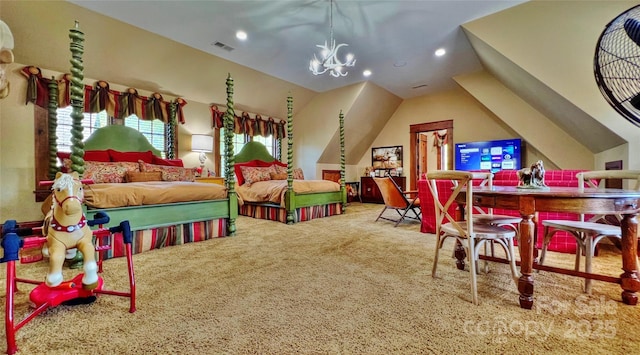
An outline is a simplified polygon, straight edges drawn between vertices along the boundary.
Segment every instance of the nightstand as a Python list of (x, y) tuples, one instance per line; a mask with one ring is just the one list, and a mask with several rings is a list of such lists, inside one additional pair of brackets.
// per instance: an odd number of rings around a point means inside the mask
[(224, 185), (225, 183), (225, 179), (222, 177), (197, 177), (195, 182), (211, 183), (215, 184)]

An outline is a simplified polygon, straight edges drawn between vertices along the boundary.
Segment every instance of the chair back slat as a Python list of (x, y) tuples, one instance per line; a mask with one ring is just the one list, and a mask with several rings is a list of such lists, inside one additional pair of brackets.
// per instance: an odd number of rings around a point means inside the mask
[[(596, 170), (594, 171), (586, 171), (577, 173), (576, 176), (578, 180), (579, 187), (582, 191), (585, 187), (596, 188), (604, 188), (606, 185), (606, 181), (613, 179), (627, 181), (633, 186), (632, 188), (637, 191), (640, 190), (640, 170)], [(595, 215), (589, 219), (589, 222), (594, 222), (601, 221), (608, 222), (605, 215)], [(622, 215), (614, 215), (618, 222), (622, 219)], [(579, 220), (584, 221), (584, 215), (581, 215)]]
[[(456, 229), (463, 236), (468, 235), (473, 236), (473, 223), (466, 223), (464, 227), (457, 219), (456, 216), (452, 216), (448, 211), (450, 206), (455, 203), (458, 196), (463, 189), (466, 189), (466, 201), (464, 209), (465, 218), (470, 222), (473, 217), (472, 190), (473, 190), (471, 182), (473, 178), (473, 174), (468, 172), (460, 171), (436, 171), (427, 173), (428, 185), (434, 200), (436, 215), (436, 224), (437, 228), (444, 224), (448, 223)], [(438, 195), (437, 180), (450, 180), (454, 183), (453, 192), (445, 203), (441, 203)], [(435, 232), (440, 233), (440, 229)]]

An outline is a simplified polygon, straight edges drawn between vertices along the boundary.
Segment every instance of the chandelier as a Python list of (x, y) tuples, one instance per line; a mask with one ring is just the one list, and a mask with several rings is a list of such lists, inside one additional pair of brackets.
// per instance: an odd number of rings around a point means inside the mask
[(342, 47), (349, 46), (345, 42), (337, 45), (333, 36), (333, 0), (331, 0), (330, 11), (330, 42), (325, 41), (324, 45), (316, 45), (316, 47), (320, 48), (320, 60), (315, 53), (313, 58), (310, 62), (309, 69), (314, 75), (320, 75), (329, 72), (330, 75), (334, 77), (341, 77), (345, 76), (349, 73), (343, 70), (347, 67), (353, 67), (356, 61), (353, 54), (348, 54), (345, 61), (341, 62), (338, 58), (338, 50)]

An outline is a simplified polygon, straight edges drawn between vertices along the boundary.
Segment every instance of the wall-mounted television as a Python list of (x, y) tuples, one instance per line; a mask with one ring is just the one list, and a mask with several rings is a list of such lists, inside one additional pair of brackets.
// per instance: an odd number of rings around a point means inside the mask
[(522, 168), (522, 141), (519, 139), (496, 140), (492, 141), (474, 142), (459, 143), (455, 144), (455, 170), (476, 171), (481, 170), (495, 172), (502, 170), (518, 170)]

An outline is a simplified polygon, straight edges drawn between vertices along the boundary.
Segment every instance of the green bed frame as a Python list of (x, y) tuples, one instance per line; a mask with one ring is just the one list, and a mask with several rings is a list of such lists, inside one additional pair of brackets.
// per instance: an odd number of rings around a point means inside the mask
[[(341, 178), (340, 183), (341, 187), (340, 191), (328, 192), (308, 193), (298, 194), (293, 191), (293, 148), (292, 144), (293, 140), (291, 106), (289, 100), (288, 108), (289, 112), (287, 129), (288, 133), (287, 172), (288, 188), (285, 194), (285, 208), (287, 216), (287, 224), (293, 224), (295, 221), (294, 215), (296, 210), (302, 208), (335, 204), (341, 204), (341, 213), (345, 213), (347, 198), (345, 182), (344, 124), (344, 117), (341, 110), (339, 117), (340, 125)], [(276, 160), (268, 151), (262, 143), (253, 141), (245, 144), (238, 154), (234, 158), (234, 163), (239, 163), (248, 162), (254, 160), (261, 160), (267, 162), (272, 162)], [(267, 206), (271, 208), (283, 208), (270, 203), (261, 204), (257, 203), (247, 203), (250, 204)]]
[[(216, 219), (228, 219), (227, 226), (227, 235), (233, 235), (235, 231), (235, 220), (238, 214), (237, 197), (234, 193), (229, 193), (227, 198), (218, 200), (211, 200), (152, 205), (134, 206), (115, 208), (91, 209), (85, 207), (85, 212), (88, 219), (93, 219), (94, 215), (100, 211), (106, 212), (110, 218), (110, 222), (106, 227), (117, 226), (121, 220), (129, 220), (132, 231), (144, 230)], [(111, 125), (96, 130), (84, 143), (84, 150), (100, 150), (111, 149), (129, 152), (143, 152), (151, 150), (156, 156), (160, 156), (160, 152), (152, 146), (144, 136), (135, 129), (119, 125)]]

